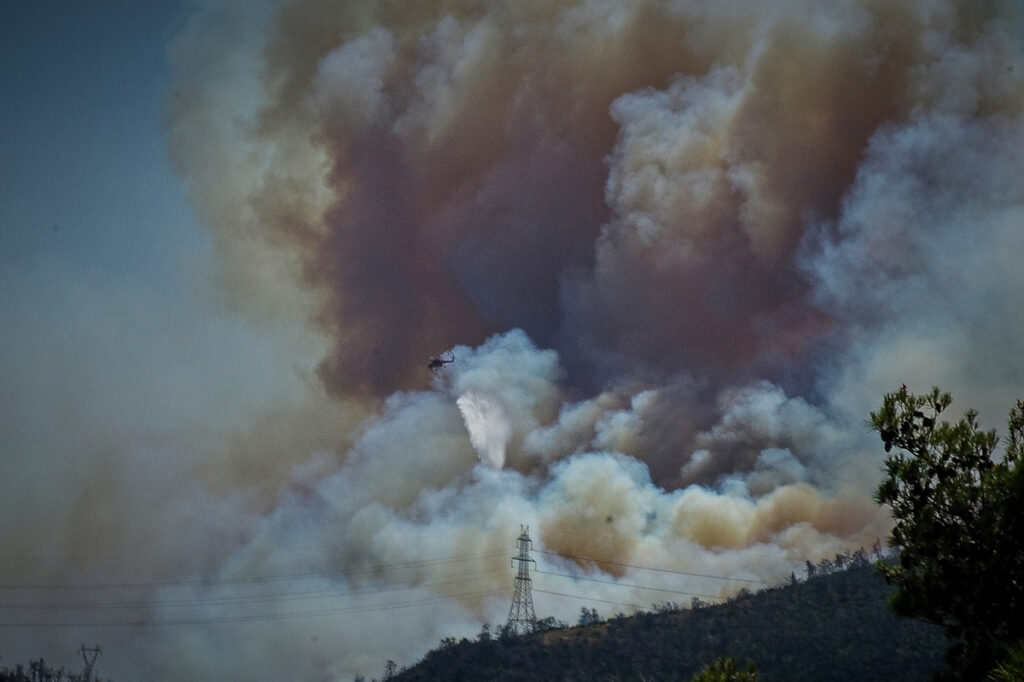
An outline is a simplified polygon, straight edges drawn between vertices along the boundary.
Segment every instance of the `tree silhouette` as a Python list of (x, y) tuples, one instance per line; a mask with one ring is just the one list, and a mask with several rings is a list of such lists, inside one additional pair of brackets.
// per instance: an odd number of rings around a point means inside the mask
[(877, 501), (890, 507), (895, 523), (889, 545), (899, 548), (899, 564), (878, 563), (887, 580), (899, 587), (891, 602), (897, 613), (941, 625), (951, 641), (948, 657), (951, 679), (982, 680), (1024, 635), (1024, 581), (1019, 580), (1024, 558), (1024, 524), (1020, 511), (1024, 506), (1024, 403), (1018, 401), (1011, 411), (1002, 453), (995, 452), (1001, 441), (994, 430), (981, 429), (976, 411), (969, 410), (954, 424), (938, 419), (953, 401), (950, 395), (935, 388), (926, 395), (912, 395), (904, 385), (899, 391), (885, 395), (881, 409), (871, 414), (871, 426), (880, 434), (886, 452), (885, 477), (875, 493)]

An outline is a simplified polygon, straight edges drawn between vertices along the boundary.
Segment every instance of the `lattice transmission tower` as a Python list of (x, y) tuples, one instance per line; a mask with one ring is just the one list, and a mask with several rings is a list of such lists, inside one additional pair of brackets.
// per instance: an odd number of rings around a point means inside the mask
[(102, 649), (97, 645), (91, 649), (87, 649), (83, 643), (79, 651), (83, 658), (85, 665), (83, 676), (85, 682), (93, 682), (93, 671), (97, 657), (102, 653)]
[(518, 555), (511, 558), (513, 562), (518, 562), (518, 571), (515, 580), (513, 597), (506, 628), (509, 634), (516, 635), (527, 633), (534, 629), (536, 622), (532, 592), (532, 581), (529, 575), (529, 566), (531, 562), (536, 563), (529, 555), (531, 542), (528, 526), (521, 526), (521, 533), (517, 540)]

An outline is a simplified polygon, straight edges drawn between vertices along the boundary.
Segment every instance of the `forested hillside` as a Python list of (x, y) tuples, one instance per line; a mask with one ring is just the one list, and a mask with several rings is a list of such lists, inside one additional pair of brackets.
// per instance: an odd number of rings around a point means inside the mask
[(562, 682), (644, 680), (661, 682), (688, 681), (703, 667), (720, 656), (732, 656), (742, 663), (754, 663), (762, 682), (811, 682), (898, 679), (904, 682), (926, 681), (941, 665), (946, 643), (939, 628), (892, 615), (886, 604), (891, 591), (872, 566), (861, 566), (754, 594), (744, 594), (722, 605), (663, 613), (645, 613), (581, 627), (557, 629), (517, 638), (497, 638), (444, 643), (415, 666), (390, 676), (396, 682), (553, 680)]

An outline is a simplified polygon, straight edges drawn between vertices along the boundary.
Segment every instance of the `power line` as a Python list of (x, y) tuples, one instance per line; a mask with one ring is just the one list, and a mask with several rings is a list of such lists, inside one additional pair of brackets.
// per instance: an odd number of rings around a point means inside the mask
[(384, 571), (421, 567), (501, 556), (501, 551), (478, 555), (465, 555), (454, 557), (383, 564), (366, 568), (343, 571), (330, 571), (258, 576), (246, 578), (199, 579), (155, 581), (94, 583), (48, 584), (0, 584), (0, 590), (107, 590), (207, 586), (258, 584), (320, 578), (354, 577)]
[(634, 603), (620, 602), (599, 599), (588, 596), (582, 596), (574, 595), (534, 588), (535, 592), (551, 595), (565, 597), (583, 601), (604, 603), (619, 606), (627, 606), (639, 610), (645, 608), (642, 606)]
[(27, 623), (18, 623), (0, 622), (0, 628), (60, 628), (83, 627), (154, 627), (264, 621), (354, 614), (398, 609), (440, 603), (447, 601), (479, 598), (496, 594), (504, 591), (498, 587), (487, 591), (378, 605), (366, 605), (332, 609), (325, 609), (296, 612), (255, 614), (201, 618), (118, 621), (91, 621), (48, 623), (31, 622)]
[[(62, 623), (0, 623), (0, 627), (93, 627), (154, 626), (256, 621), (378, 611), (489, 595), (501, 591), (497, 588), (485, 592), (438, 597), (422, 600), (379, 605), (363, 605), (334, 609), (265, 614), (251, 614), (205, 618), (141, 620), (107, 622), (97, 621)], [(468, 579), (463, 578), (408, 586), (379, 588), (371, 590), (312, 592), (308, 594), (256, 595), (249, 597), (189, 600), (166, 602), (136, 602), (89, 604), (4, 605), (4, 608), (18, 608), (26, 610), (53, 610), (110, 609), (138, 607), (189, 606), (211, 604), (256, 603), (297, 598), (304, 599), (332, 594), (337, 597), (365, 596), (416, 589), (441, 587), (453, 584), (464, 584)], [(576, 580), (583, 580), (616, 586), (695, 596), (718, 600), (715, 596), (595, 578), (538, 570), (539, 573)], [(535, 588), (536, 592), (584, 600), (643, 608), (635, 603), (613, 601), (567, 594)], [(485, 573), (475, 579), (487, 577)]]
[(129, 674), (121, 663), (116, 662), (113, 658), (107, 657), (103, 663), (104, 670), (109, 669), (113, 672), (114, 678), (120, 682), (130, 682), (138, 678), (133, 674)]
[[(429, 581), (416, 584), (361, 587), (345, 590), (306, 590), (207, 598), (35, 604), (4, 604), (2, 608), (35, 611), (158, 608), (296, 601), (311, 599), (361, 597), (419, 589), (430, 589), (482, 580), (490, 576), (488, 571), (479, 571), (454, 579)], [(501, 590), (496, 589), (434, 597), (428, 599), (387, 603), (353, 605), (337, 608), (270, 613), (241, 614), (209, 617), (130, 619), (101, 621), (85, 620), (73, 622), (2, 622), (0, 627), (36, 628), (87, 627), (137, 627), (179, 625), (197, 625), (230, 622), (242, 622), (364, 613), (489, 596)], [(88, 585), (52, 586), (60, 590), (77, 589), (132, 589), (142, 585), (150, 587), (222, 586), (244, 584), (256, 585), (329, 576), (357, 576), (375, 572), (427, 567), (499, 556), (499, 552), (479, 555), (470, 555), (384, 564), (366, 570), (280, 575), (247, 579), (208, 581), (170, 581), (139, 583), (109, 583)], [(16, 586), (27, 589), (44, 589), (49, 586)]]
[(243, 595), (227, 597), (198, 597), (194, 599), (156, 600), (145, 600), (114, 602), (35, 603), (1, 603), (0, 608), (19, 610), (96, 610), (111, 609), (180, 607), (197, 605), (220, 604), (238, 604), (296, 600), (318, 599), (331, 596), (337, 597), (360, 596), (424, 588), (441, 587), (489, 577), (488, 572), (478, 572), (469, 574), (457, 579), (427, 582), (405, 585), (367, 588), (359, 587), (347, 590), (339, 589), (328, 589), (308, 590), (268, 594)]
[(678, 590), (626, 583), (610, 580), (605, 580), (596, 578), (577, 576), (570, 574), (558, 573), (537, 569), (537, 573), (568, 578), (575, 580), (582, 580), (612, 585), (614, 586), (635, 588), (691, 596), (706, 598), (720, 601), (720, 597), (713, 595), (709, 595)]
[(603, 564), (636, 569), (714, 579), (726, 581), (744, 582), (753, 584), (768, 585), (769, 583), (760, 580), (698, 573), (686, 571), (638, 565), (590, 557), (577, 556), (542, 550), (536, 550), (540, 553), (580, 562), (589, 562), (597, 564)]
[[(252, 585), (313, 579), (350, 578), (370, 574), (491, 558), (501, 556), (501, 552), (487, 553), (383, 564), (359, 569), (283, 574), (272, 574), (242, 578), (205, 579), (201, 578), (179, 580), (57, 584), (47, 583), (0, 584), (0, 590), (22, 591), (39, 590), (117, 590), (175, 587), (208, 587), (234, 585)], [(770, 584), (760, 580), (702, 573), (627, 563), (593, 557), (566, 554), (545, 550), (534, 550), (541, 554), (569, 560), (711, 579), (765, 585)]]
[[(268, 594), (251, 594), (208, 598), (49, 603), (40, 604), (4, 603), (0, 608), (27, 611), (76, 611), (143, 608), (166, 608), (213, 605), (252, 604), (271, 602), (292, 602), (318, 598), (342, 598), (367, 596), (460, 584), (486, 577), (486, 571), (475, 578), (462, 575), (454, 579), (395, 586), (354, 587), (349, 589), (322, 589), (290, 590)], [(70, 584), (16, 584), (0, 585), (0, 589), (15, 591), (120, 590), (136, 589), (237, 586), (266, 586), (270, 584), (316, 579), (367, 577), (394, 580), (387, 573), (492, 558), (501, 552), (379, 564), (373, 567), (340, 571), (276, 574), (245, 578), (206, 579)], [(258, 613), (186, 618), (128, 619), (117, 621), (41, 622), (0, 622), (0, 628), (125, 627), (151, 627), (261, 621), (365, 613), (484, 597), (501, 591), (494, 589), (487, 591), (434, 597), (427, 599), (275, 613)], [(538, 550), (542, 554), (563, 559), (678, 575), (766, 585), (764, 581), (662, 568)], [(649, 590), (721, 600), (715, 596), (592, 577), (538, 570), (538, 572), (579, 581), (583, 580), (628, 588)], [(535, 589), (544, 594), (642, 609), (640, 605)]]
[(113, 673), (118, 682), (130, 682), (131, 680), (138, 679), (132, 674), (128, 674), (123, 666), (109, 657), (106, 657), (103, 663), (103, 670), (110, 669)]

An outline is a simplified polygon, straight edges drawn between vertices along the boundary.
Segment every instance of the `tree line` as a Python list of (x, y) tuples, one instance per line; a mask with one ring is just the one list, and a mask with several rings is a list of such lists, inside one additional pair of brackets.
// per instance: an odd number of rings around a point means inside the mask
[(45, 659), (30, 660), (27, 666), (18, 663), (13, 667), (0, 667), (0, 682), (105, 682), (100, 679), (91, 675), (88, 669), (81, 673), (68, 672), (64, 667), (55, 668), (46, 663)]

